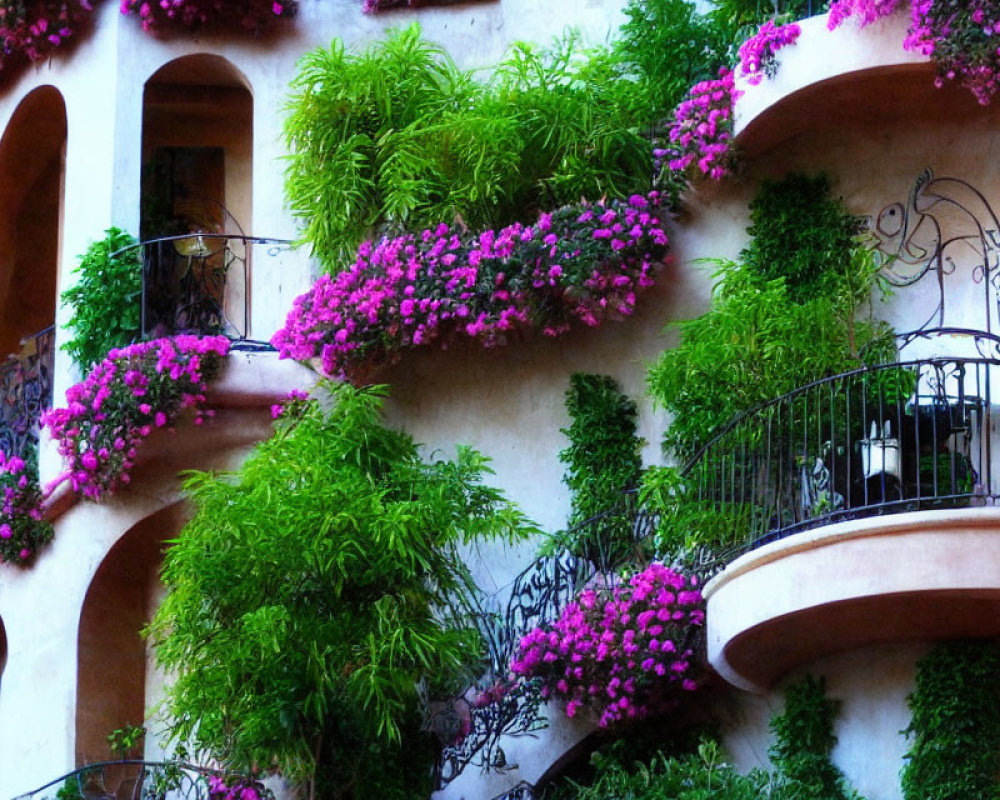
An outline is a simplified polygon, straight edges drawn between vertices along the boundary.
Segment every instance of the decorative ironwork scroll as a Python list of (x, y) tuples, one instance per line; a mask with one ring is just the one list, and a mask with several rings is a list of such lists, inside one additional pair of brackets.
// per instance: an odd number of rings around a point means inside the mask
[[(598, 574), (607, 575), (622, 565), (599, 558), (595, 562), (564, 550), (553, 555), (539, 558), (522, 571), (510, 585), (509, 599), (503, 612), (498, 609), (495, 596), (481, 602), (475, 617), (482, 637), (487, 646), (489, 664), (486, 671), (468, 692), (441, 705), (428, 724), (443, 744), (437, 772), (437, 788), (444, 788), (471, 764), (485, 771), (513, 770), (502, 747), (502, 738), (530, 735), (544, 727), (539, 689), (532, 683), (511, 683), (508, 679), (509, 665), (517, 651), (521, 638), (538, 626), (555, 619), (581, 588)], [(591, 529), (600, 534), (609, 519), (626, 520), (637, 546), (654, 532), (656, 518), (637, 506), (631, 493), (620, 508), (610, 510), (576, 526), (571, 533)], [(599, 538), (588, 534), (589, 541)]]
[(144, 339), (181, 334), (224, 335), (237, 342), (247, 342), (250, 334), (251, 274), (252, 253), (257, 245), (267, 246), (256, 257), (274, 257), (291, 246), (291, 241), (222, 233), (191, 233), (148, 240), (116, 252), (113, 256), (139, 248), (141, 252), (142, 270), (141, 331)]
[(52, 406), (55, 332), (52, 326), (23, 340), (21, 353), (10, 357), (0, 365), (0, 452), (25, 458), (37, 447), (39, 434), (39, 420), (41, 413)]
[[(937, 282), (937, 301), (926, 320), (914, 330), (900, 335), (901, 346), (916, 338), (925, 338), (932, 333), (964, 334), (976, 338), (982, 356), (991, 357), (1000, 352), (1000, 339), (994, 329), (1000, 313), (1000, 220), (984, 194), (965, 180), (949, 177), (935, 178), (931, 169), (925, 169), (917, 178), (905, 203), (897, 202), (884, 206), (871, 223), (872, 231), (878, 241), (878, 249), (887, 257), (881, 273), (894, 286), (910, 286), (927, 277)], [(972, 282), (981, 287), (981, 317), (975, 329), (968, 328), (968, 319), (952, 320), (954, 314), (947, 301), (948, 277), (957, 273), (966, 268)]]

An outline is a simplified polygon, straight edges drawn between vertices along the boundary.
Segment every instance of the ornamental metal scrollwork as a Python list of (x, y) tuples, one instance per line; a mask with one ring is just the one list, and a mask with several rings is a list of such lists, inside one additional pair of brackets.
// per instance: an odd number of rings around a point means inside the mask
[[(911, 286), (926, 277), (932, 277), (937, 283), (937, 301), (926, 320), (913, 331), (901, 335), (901, 343), (905, 344), (930, 332), (980, 334), (982, 338), (992, 340), (990, 346), (996, 353), (995, 318), (1000, 319), (1000, 221), (984, 194), (965, 180), (949, 177), (935, 178), (931, 169), (925, 169), (916, 180), (905, 203), (895, 202), (883, 207), (869, 225), (878, 243), (877, 248), (886, 257), (880, 272), (887, 282), (898, 287)], [(982, 287), (982, 322), (976, 330), (955, 326), (950, 320), (951, 310), (947, 303), (947, 277), (959, 273), (964, 268), (972, 282)]]

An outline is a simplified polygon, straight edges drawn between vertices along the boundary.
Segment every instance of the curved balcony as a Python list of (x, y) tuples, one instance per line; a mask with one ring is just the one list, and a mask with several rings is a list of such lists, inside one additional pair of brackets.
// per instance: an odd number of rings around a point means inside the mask
[(825, 130), (863, 119), (870, 130), (883, 121), (890, 122), (912, 118), (950, 120), (986, 113), (969, 91), (951, 82), (940, 89), (934, 87), (934, 68), (926, 56), (902, 48), (910, 18), (902, 12), (861, 29), (850, 19), (833, 32), (826, 29), (827, 15), (800, 20), (801, 34), (795, 44), (777, 52), (778, 72), (754, 87), (738, 81), (738, 88), (744, 92), (735, 105), (735, 134), (741, 151), (751, 159), (804, 132)]
[(728, 555), (738, 557), (706, 586), (708, 659), (728, 682), (749, 690), (764, 690), (789, 670), (824, 655), (872, 643), (1000, 633), (1000, 509), (997, 505), (995, 406), (1000, 385), (1000, 360), (993, 357), (935, 357), (862, 369), (818, 381), (734, 419), (692, 459), (685, 471), (693, 497), (706, 509), (726, 515), (745, 536)]
[(288, 240), (222, 233), (204, 233), (200, 232), (161, 237), (144, 241), (118, 251), (113, 256), (124, 255), (136, 250), (142, 266), (141, 318), (141, 337), (145, 339), (181, 334), (224, 335), (234, 341), (234, 349), (271, 349), (267, 343), (253, 340), (251, 323), (252, 273), (254, 262), (266, 258), (274, 258), (293, 244)]

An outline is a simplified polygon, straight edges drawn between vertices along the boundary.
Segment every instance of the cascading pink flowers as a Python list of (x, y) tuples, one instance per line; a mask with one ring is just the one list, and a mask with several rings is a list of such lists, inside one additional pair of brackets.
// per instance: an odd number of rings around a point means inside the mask
[(75, 35), (93, 13), (94, 4), (89, 0), (0, 0), (0, 39), (2, 46), (0, 53), (0, 67), (7, 66), (10, 62), (19, 60), (33, 62), (49, 57), (53, 51)]
[(662, 713), (675, 706), (679, 692), (697, 689), (693, 649), (690, 645), (692, 629), (703, 626), (705, 616), (703, 598), (694, 578), (689, 578), (661, 564), (652, 564), (622, 584), (586, 589), (563, 609), (558, 619), (527, 634), (520, 643), (520, 652), (511, 665), (512, 672), (522, 680), (537, 679), (542, 683), (542, 695), (566, 701), (566, 714), (572, 718), (584, 705), (595, 710), (601, 728)]
[(0, 452), (0, 563), (26, 565), (40, 548), (53, 537), (52, 524), (43, 519), (42, 505), (43, 497), (34, 470), (29, 468), (23, 459)]
[(730, 174), (732, 161), (731, 142), (733, 131), (734, 103), (742, 93), (734, 88), (734, 75), (730, 70), (721, 69), (718, 79), (697, 83), (689, 91), (689, 97), (676, 108), (674, 121), (669, 133), (670, 147), (653, 154), (667, 158), (669, 170), (690, 171), (695, 168), (703, 175), (719, 181)]
[(759, 85), (765, 76), (772, 78), (778, 67), (775, 55), (781, 48), (794, 44), (801, 33), (801, 27), (794, 23), (777, 26), (773, 20), (768, 20), (760, 28), (756, 34), (742, 44), (739, 49), (740, 74), (745, 77), (750, 85)]
[[(911, 23), (902, 47), (930, 57), (937, 66), (936, 86), (942, 86), (945, 81), (956, 80), (972, 92), (980, 104), (988, 104), (1000, 87), (1000, 7), (992, 0), (910, 0)], [(827, 26), (832, 30), (839, 26), (849, 17), (855, 17), (862, 28), (894, 12), (900, 0), (835, 0), (831, 7)]]
[(444, 347), (460, 338), (474, 339), (489, 348), (503, 343), (515, 332), (535, 327), (552, 337), (567, 331), (573, 319), (594, 327), (612, 315), (624, 316), (633, 313), (639, 292), (653, 284), (656, 265), (665, 258), (668, 241), (656, 191), (646, 196), (633, 196), (627, 203), (581, 204), (541, 215), (534, 225), (515, 224), (497, 231), (490, 230), (473, 237), (463, 236), (444, 223), (432, 231), (363, 244), (353, 265), (346, 272), (320, 278), (309, 292), (296, 299), (284, 327), (271, 339), (281, 356), (304, 360), (321, 357), (324, 373), (345, 377), (359, 366), (377, 366), (392, 362), (405, 349), (433, 345)]
[(66, 391), (67, 407), (50, 410), (42, 414), (42, 424), (49, 429), (66, 464), (66, 470), (49, 488), (65, 481), (86, 497), (96, 500), (129, 482), (139, 446), (155, 429), (167, 427), (186, 409), (194, 409), (196, 425), (215, 413), (205, 407), (207, 382), (216, 376), (229, 349), (229, 341), (224, 337), (179, 336), (140, 343), (112, 350), (104, 360), (95, 366), (85, 380)]
[(178, 28), (191, 29), (236, 27), (255, 35), (279, 18), (293, 17), (297, 10), (297, 0), (120, 0), (121, 14), (138, 16), (144, 31), (153, 32), (168, 28)]

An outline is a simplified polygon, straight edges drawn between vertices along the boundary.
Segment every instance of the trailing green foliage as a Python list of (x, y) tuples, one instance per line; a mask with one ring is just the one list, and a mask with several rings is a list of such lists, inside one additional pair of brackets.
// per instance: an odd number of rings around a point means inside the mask
[(775, 741), (769, 752), (772, 763), (793, 797), (809, 798), (813, 800), (850, 800), (859, 796), (850, 789), (843, 774), (833, 763), (830, 756), (837, 739), (833, 730), (838, 705), (826, 696), (824, 679), (808, 676), (801, 681), (788, 687), (784, 712), (772, 718), (770, 725)]
[[(792, 214), (785, 211), (801, 199), (803, 178), (795, 176), (764, 187), (754, 204), (754, 238), (743, 252), (744, 263), (716, 261), (716, 286), (708, 313), (677, 325), (682, 336), (678, 347), (665, 351), (649, 370), (648, 385), (654, 400), (673, 415), (663, 445), (681, 460), (689, 458), (722, 425), (738, 414), (813, 381), (863, 366), (861, 352), (886, 339), (885, 324), (857, 319), (858, 306), (869, 298), (877, 283), (877, 266), (871, 253), (844, 236), (854, 226), (854, 218), (834, 199), (813, 203), (814, 213)], [(812, 233), (801, 238), (794, 232), (801, 227)], [(777, 222), (764, 212), (777, 207)], [(785, 265), (791, 265), (792, 274), (785, 275)], [(840, 242), (842, 249), (835, 249), (830, 242)]]
[(167, 695), (175, 739), (231, 768), (273, 765), (319, 798), (395, 798), (427, 796), (435, 747), (421, 725), (422, 695), (468, 686), (469, 666), (479, 658), (479, 639), (463, 612), (473, 582), (457, 550), (460, 545), (485, 538), (513, 539), (537, 531), (495, 491), (481, 484), (487, 461), (472, 449), (459, 448), (456, 461), (422, 462), (411, 438), (380, 424), (384, 387), (359, 390), (339, 384), (323, 409), (317, 401), (293, 401), (272, 440), (260, 444), (236, 474), (191, 473), (185, 485), (196, 512), (166, 557), (163, 578), (169, 592), (149, 627), (160, 664), (177, 676)]
[(855, 249), (855, 237), (860, 232), (859, 219), (847, 212), (842, 201), (832, 198), (829, 179), (822, 173), (812, 177), (801, 174), (792, 174), (779, 181), (763, 181), (750, 207), (751, 225), (747, 231), (753, 238), (739, 256), (745, 267), (765, 280), (784, 278), (791, 300), (799, 302), (838, 293), (837, 282), (845, 272), (843, 265), (848, 254)]
[(74, 284), (61, 295), (62, 302), (72, 308), (72, 316), (65, 327), (73, 331), (73, 337), (62, 346), (83, 372), (104, 358), (111, 349), (123, 346), (136, 340), (140, 334), (140, 304), (142, 285), (140, 252), (136, 249), (114, 256), (112, 254), (136, 243), (130, 235), (119, 229), (113, 227), (106, 231), (105, 239), (92, 243), (73, 272), (76, 277)]
[(940, 644), (917, 663), (916, 686), (907, 701), (913, 717), (905, 733), (913, 740), (901, 774), (904, 800), (994, 800), (1000, 793), (1000, 693), (997, 686), (997, 677), (1000, 672), (1000, 644), (996, 641), (961, 640)]
[(601, 515), (601, 519), (579, 529), (573, 541), (567, 543), (572, 551), (592, 558), (603, 564), (616, 563), (632, 550), (631, 518), (627, 511), (625, 493), (637, 487), (640, 477), (642, 440), (637, 434), (637, 408), (635, 402), (622, 393), (617, 382), (610, 376), (575, 372), (570, 378), (570, 386), (566, 393), (566, 406), (572, 424), (561, 431), (570, 440), (570, 445), (558, 454), (566, 469), (563, 480), (570, 489), (572, 507), (569, 524), (571, 528)]
[(348, 52), (340, 40), (304, 55), (294, 82), (285, 131), (290, 153), (285, 185), (289, 204), (302, 223), (302, 237), (328, 270), (340, 270), (362, 240), (379, 233), (415, 230), (458, 218), (473, 229), (496, 227), (584, 198), (622, 197), (648, 189), (652, 153), (623, 104), (628, 96), (607, 51), (585, 51), (571, 35), (546, 52), (524, 44), (516, 45), (486, 83), (459, 69), (443, 49), (424, 40), (416, 24), (393, 32), (363, 53)]

